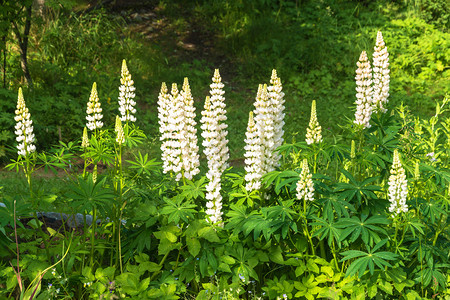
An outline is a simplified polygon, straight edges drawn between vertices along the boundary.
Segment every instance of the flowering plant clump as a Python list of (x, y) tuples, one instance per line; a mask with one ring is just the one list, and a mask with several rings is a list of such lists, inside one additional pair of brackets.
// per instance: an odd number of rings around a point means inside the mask
[(321, 127), (318, 122), (317, 118), (316, 109), (316, 104), (315, 100), (313, 100), (311, 110), (311, 116), (309, 124), (309, 126), (307, 129), (306, 138), (306, 142), (309, 146), (309, 144), (319, 143), (323, 141), (321, 133)]
[(33, 132), (32, 120), (31, 120), (29, 111), (26, 106), (21, 87), (19, 89), (18, 94), (18, 98), (17, 107), (15, 111), (15, 118), (16, 123), (15, 128), (16, 140), (19, 144), (17, 146), (19, 156), (24, 156), (24, 157), (33, 152), (35, 152), (36, 148), (34, 144), (35, 140), (35, 136)]
[(229, 156), (227, 135), (226, 112), (225, 107), (223, 85), (218, 69), (216, 69), (212, 79), (213, 83), (210, 86), (210, 91), (211, 97), (206, 97), (204, 108), (202, 112), (201, 124), (204, 150), (208, 163), (208, 171), (206, 175), (209, 181), (206, 187), (207, 192), (206, 199), (208, 200), (206, 213), (211, 223), (220, 223), (222, 219), (222, 197), (220, 193), (221, 187), (221, 176), (229, 164), (227, 162)]
[(381, 31), (378, 31), (377, 35), (376, 44), (374, 48), (373, 59), (373, 97), (372, 101), (373, 105), (373, 109), (377, 112), (385, 113), (387, 110), (385, 107), (388, 101), (389, 91), (390, 76), (389, 75), (390, 71), (388, 67), (389, 67), (389, 54), (385, 45)]
[(408, 207), (406, 203), (408, 192), (407, 182), (405, 172), (401, 164), (399, 155), (398, 150), (395, 150), (393, 157), (393, 164), (390, 172), (388, 193), (388, 197), (391, 204), (389, 208), (389, 212), (391, 212), (393, 216), (395, 216), (402, 212), (408, 212)]
[(103, 117), (102, 113), (101, 115), (102, 110), (97, 91), (97, 87), (95, 82), (94, 81), (92, 88), (89, 100), (87, 104), (86, 117), (87, 122), (86, 125), (87, 128), (92, 131), (103, 127), (103, 122), (101, 121)]
[(245, 159), (245, 167), (246, 175), (245, 173), (246, 190), (251, 191), (260, 189), (261, 185), (260, 179), (262, 174), (261, 167), (260, 153), (261, 149), (258, 132), (255, 124), (252, 110), (249, 114), (249, 119), (247, 128), (246, 133), (245, 145), (244, 150), (246, 151), (244, 155)]
[(309, 170), (308, 163), (307, 159), (304, 159), (302, 163), (302, 170), (299, 176), (300, 178), (301, 179), (297, 182), (296, 189), (297, 193), (296, 195), (298, 200), (313, 201), (314, 199), (314, 191), (315, 191), (312, 179), (312, 175)]
[(135, 116), (136, 110), (134, 107), (137, 103), (133, 100), (135, 96), (134, 90), (135, 92), (134, 82), (131, 78), (131, 74), (130, 74), (126, 64), (126, 60), (123, 60), (121, 74), (121, 78), (120, 80), (121, 84), (119, 88), (119, 109), (121, 116), (120, 118), (122, 122), (135, 122), (136, 120)]
[(372, 99), (372, 73), (371, 69), (370, 62), (365, 51), (363, 50), (357, 63), (356, 77), (355, 78), (357, 87), (356, 88), (356, 106), (355, 119), (354, 123), (361, 126), (362, 129), (371, 127), (370, 122), (372, 112), (373, 108)]
[(196, 115), (195, 113), (194, 100), (192, 96), (188, 78), (184, 79), (183, 87), (181, 92), (182, 98), (184, 102), (183, 108), (184, 112), (183, 119), (183, 127), (181, 133), (181, 146), (183, 170), (183, 176), (191, 181), (193, 177), (200, 172), (199, 168), (200, 162), (199, 163), (198, 144), (197, 133), (195, 117)]

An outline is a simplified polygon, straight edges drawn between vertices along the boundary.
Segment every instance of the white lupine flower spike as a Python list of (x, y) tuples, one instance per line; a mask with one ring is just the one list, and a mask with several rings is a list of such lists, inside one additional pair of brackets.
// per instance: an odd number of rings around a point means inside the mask
[(31, 120), (29, 111), (26, 106), (21, 87), (18, 91), (18, 98), (17, 107), (15, 111), (15, 118), (16, 123), (15, 128), (16, 140), (19, 144), (17, 146), (18, 151), (18, 155), (26, 157), (29, 153), (35, 152), (36, 148), (34, 144), (35, 140), (35, 136), (33, 132), (32, 120)]
[(86, 117), (87, 122), (86, 125), (87, 128), (92, 131), (103, 127), (103, 122), (101, 121), (103, 117), (102, 113), (101, 115), (102, 110), (97, 91), (97, 87), (95, 82), (94, 81), (92, 88), (89, 100), (87, 104)]
[(302, 163), (302, 170), (299, 176), (300, 178), (301, 179), (297, 182), (296, 191), (297, 191), (297, 195), (296, 195), (298, 200), (313, 201), (314, 199), (314, 190), (315, 192), (314, 185), (312, 179), (312, 175), (309, 170), (308, 163), (307, 159), (304, 159)]
[(246, 133), (246, 137), (245, 141), (246, 145), (243, 149), (246, 151), (244, 155), (245, 159), (245, 169), (246, 173), (245, 177), (246, 187), (245, 185), (247, 191), (259, 190), (261, 186), (260, 180), (262, 175), (261, 166), (261, 150), (260, 141), (256, 125), (254, 121), (253, 112), (249, 112), (249, 119)]
[(183, 110), (184, 101), (181, 95), (178, 90), (177, 84), (173, 83), (170, 96), (170, 108), (168, 114), (168, 130), (167, 128), (168, 137), (166, 146), (167, 146), (167, 158), (168, 169), (175, 173), (176, 177), (174, 178), (178, 181), (182, 178), (183, 174), (182, 173), (183, 168), (182, 161), (182, 157), (181, 144), (183, 139), (182, 134), (183, 127), (184, 109)]
[(207, 159), (208, 167), (208, 171), (206, 175), (209, 181), (206, 187), (207, 192), (206, 199), (209, 200), (206, 204), (207, 208), (206, 212), (209, 222), (222, 226), (222, 197), (220, 193), (221, 189), (221, 176), (228, 165), (227, 161), (229, 157), (227, 134), (226, 114), (224, 98), (223, 84), (218, 69), (216, 69), (213, 75), (210, 93), (212, 97), (206, 97), (204, 108), (202, 112), (201, 125), (204, 149), (204, 153)]
[(281, 81), (277, 74), (276, 70), (274, 69), (271, 77), (270, 84), (267, 88), (268, 95), (270, 103), (272, 109), (273, 129), (273, 145), (271, 150), (272, 154), (270, 157), (270, 161), (267, 162), (267, 172), (272, 172), (277, 166), (278, 168), (281, 155), (275, 150), (282, 145), (284, 141), (283, 137), (284, 133), (283, 127), (285, 123), (284, 122), (284, 108), (284, 94), (282, 91), (282, 86)]
[(312, 102), (311, 112), (311, 116), (309, 124), (309, 126), (307, 129), (306, 138), (306, 142), (308, 145), (322, 142), (321, 127), (318, 122), (317, 118), (316, 107), (316, 102), (314, 99)]
[(182, 131), (181, 136), (183, 140), (181, 144), (182, 159), (183, 167), (183, 176), (191, 181), (193, 177), (200, 172), (199, 166), (200, 164), (198, 150), (199, 152), (198, 144), (197, 133), (195, 117), (196, 115), (195, 113), (194, 100), (192, 96), (188, 78), (184, 78), (183, 88), (181, 92), (184, 102), (184, 107), (183, 105), (184, 112), (183, 127)]
[(81, 146), (82, 148), (86, 148), (89, 147), (89, 141), (87, 129), (85, 126), (83, 130), (82, 142)]
[(388, 197), (391, 204), (389, 208), (389, 212), (391, 212), (394, 217), (400, 213), (408, 211), (408, 207), (406, 203), (408, 192), (407, 182), (405, 172), (401, 164), (400, 157), (398, 150), (395, 150), (393, 157), (393, 164), (390, 172), (388, 193)]
[(123, 128), (121, 120), (119, 116), (116, 116), (115, 129), (116, 135), (117, 133), (116, 142), (120, 145), (122, 145), (125, 141), (124, 131)]
[(363, 50), (357, 63), (356, 77), (355, 78), (357, 87), (356, 88), (356, 106), (355, 119), (354, 123), (358, 125), (362, 129), (371, 127), (370, 122), (371, 117), (373, 108), (372, 97), (372, 72), (369, 60), (365, 51)]
[(135, 96), (135, 92), (134, 82), (131, 78), (131, 74), (130, 74), (126, 64), (126, 60), (123, 60), (121, 72), (121, 78), (120, 80), (121, 84), (119, 88), (119, 109), (121, 116), (120, 118), (122, 122), (135, 122), (136, 120), (135, 115), (136, 111), (135, 107), (136, 103), (134, 100)]
[(374, 48), (373, 59), (373, 97), (372, 101), (373, 105), (373, 109), (377, 112), (385, 113), (387, 111), (386, 106), (388, 102), (390, 77), (389, 74), (390, 73), (389, 66), (389, 54), (385, 45), (381, 31), (378, 31), (377, 35), (376, 44)]
[(163, 81), (161, 88), (158, 99), (158, 122), (160, 126), (159, 128), (161, 136), (160, 136), (162, 156), (163, 166), (163, 172), (166, 173), (170, 172), (173, 169), (169, 160), (170, 154), (170, 147), (171, 143), (172, 135), (169, 124), (169, 114), (171, 110), (171, 101), (166, 84)]

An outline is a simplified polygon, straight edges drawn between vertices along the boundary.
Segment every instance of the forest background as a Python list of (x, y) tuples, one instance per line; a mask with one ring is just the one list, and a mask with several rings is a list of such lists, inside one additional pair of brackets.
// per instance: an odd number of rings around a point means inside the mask
[(86, 105), (93, 81), (97, 83), (106, 123), (112, 123), (117, 113), (121, 62), (126, 59), (136, 87), (138, 126), (151, 138), (143, 145), (154, 157), (158, 152), (157, 96), (162, 82), (181, 84), (185, 76), (189, 78), (197, 110), (201, 109), (214, 69), (219, 68), (224, 81), (227, 101), (231, 159), (241, 166), (245, 127), (259, 83), (268, 81), (272, 68), (277, 69), (286, 95), (285, 141), (303, 140), (308, 121), (311, 101), (315, 98), (320, 122), (325, 131), (325, 138), (338, 138), (341, 130), (335, 116), (352, 117), (355, 99), (355, 63), (363, 49), (372, 55), (374, 39), (378, 30), (382, 31), (390, 56), (391, 82), (391, 108), (403, 102), (415, 115), (429, 117), (434, 113), (435, 101), (441, 100), (450, 89), (450, 40), (449, 27), (450, 9), (446, 0), (350, 1), (325, 0), (315, 1), (234, 0), (230, 1), (58, 1), (2, 0), (0, 16), (1, 81), (0, 88), (0, 164), (15, 156), (14, 143), (14, 114), (18, 88), (23, 87), (26, 101), (33, 117), (38, 150), (45, 150), (58, 143), (81, 138)]

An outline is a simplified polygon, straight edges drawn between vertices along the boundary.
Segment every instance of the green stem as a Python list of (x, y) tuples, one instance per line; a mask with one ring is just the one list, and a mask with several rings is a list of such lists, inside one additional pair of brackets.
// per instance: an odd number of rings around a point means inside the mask
[(336, 270), (339, 270), (339, 267), (336, 255), (336, 251), (334, 239), (333, 238), (332, 247), (332, 253), (333, 255), (336, 268)]
[[(159, 264), (160, 268), (164, 263), (169, 254), (169, 252), (167, 252), (164, 256)], [(161, 271), (157, 271), (153, 273), (150, 279), (151, 282), (160, 272)]]
[(91, 247), (90, 260), (90, 264), (91, 268), (93, 268), (94, 258), (95, 240), (96, 224), (97, 213), (97, 209), (95, 207), (93, 211), (93, 216), (91, 236)]

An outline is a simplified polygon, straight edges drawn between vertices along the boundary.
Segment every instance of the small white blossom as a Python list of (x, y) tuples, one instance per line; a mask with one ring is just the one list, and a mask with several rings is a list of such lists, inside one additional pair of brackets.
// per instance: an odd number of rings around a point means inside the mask
[(87, 122), (86, 125), (87, 128), (92, 131), (103, 127), (103, 123), (101, 120), (103, 116), (101, 113), (102, 111), (101, 104), (100, 104), (98, 96), (96, 83), (94, 81), (92, 88), (89, 100), (87, 104), (86, 117)]
[(300, 200), (313, 201), (314, 199), (314, 191), (315, 191), (312, 179), (312, 175), (309, 170), (307, 159), (304, 159), (302, 163), (302, 170), (299, 176), (301, 178), (300, 179), (297, 183), (296, 189), (297, 193), (297, 199)]
[(307, 129), (306, 138), (306, 142), (309, 146), (309, 144), (318, 143), (322, 142), (321, 127), (318, 122), (317, 118), (316, 109), (316, 104), (315, 100), (313, 100), (311, 110), (311, 116), (309, 124), (309, 126)]
[(408, 212), (408, 207), (406, 203), (408, 192), (407, 182), (406, 178), (405, 171), (402, 166), (399, 155), (398, 150), (395, 150), (393, 157), (393, 164), (390, 172), (388, 193), (388, 197), (391, 204), (388, 210), (395, 216), (402, 212)]
[(371, 127), (370, 122), (371, 117), (373, 109), (372, 94), (373, 91), (372, 86), (372, 72), (369, 60), (365, 51), (363, 50), (357, 63), (356, 77), (355, 78), (357, 87), (356, 88), (356, 106), (355, 119), (354, 123), (361, 126), (362, 129)]
[(135, 96), (134, 90), (135, 92), (134, 82), (131, 78), (131, 74), (130, 74), (126, 64), (126, 60), (123, 60), (121, 72), (121, 78), (120, 80), (121, 84), (119, 88), (119, 110), (121, 115), (120, 119), (124, 122), (135, 122), (136, 120), (135, 115), (136, 111), (135, 107), (136, 103), (134, 100)]
[(16, 140), (19, 144), (17, 146), (19, 156), (26, 156), (31, 153), (35, 152), (36, 148), (34, 144), (35, 140), (35, 136), (33, 132), (32, 120), (31, 120), (29, 111), (26, 106), (21, 87), (19, 89), (18, 94), (18, 98), (17, 107), (15, 111), (15, 119), (16, 123), (15, 128)]
[(210, 93), (212, 97), (206, 97), (204, 108), (202, 112), (201, 125), (203, 141), (204, 151), (208, 164), (208, 171), (206, 175), (209, 181), (206, 187), (207, 192), (206, 199), (209, 200), (206, 205), (207, 207), (206, 213), (210, 222), (214, 224), (222, 225), (222, 197), (220, 193), (221, 189), (221, 176), (228, 165), (227, 161), (229, 157), (227, 134), (226, 113), (225, 107), (223, 85), (218, 69), (216, 69), (213, 75)]
[(389, 67), (389, 54), (385, 45), (381, 31), (378, 31), (377, 35), (376, 44), (374, 48), (373, 59), (373, 97), (372, 101), (373, 105), (373, 109), (377, 112), (385, 113), (387, 110), (385, 107), (388, 101), (389, 91), (390, 76), (389, 75), (390, 72)]

